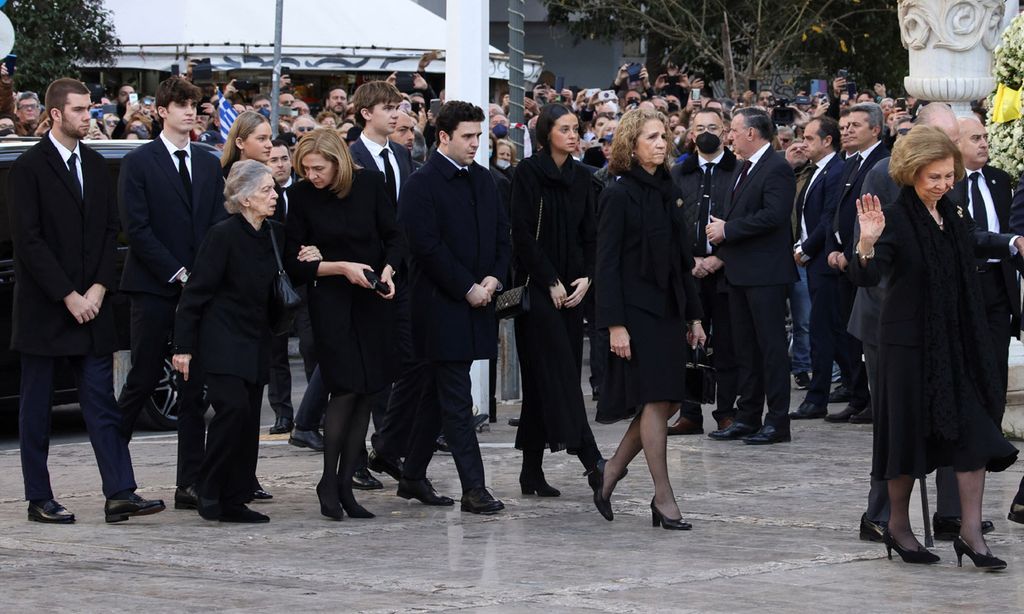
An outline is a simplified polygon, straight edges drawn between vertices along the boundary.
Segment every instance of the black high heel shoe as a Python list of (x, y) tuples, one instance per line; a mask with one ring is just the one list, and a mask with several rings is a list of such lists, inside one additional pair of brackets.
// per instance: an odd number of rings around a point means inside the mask
[(321, 515), (337, 521), (343, 520), (343, 512), (341, 507), (338, 502), (336, 497), (325, 497), (323, 493), (324, 485), (323, 480), (316, 485), (316, 492), (319, 500)]
[(657, 508), (653, 498), (650, 505), (652, 516), (652, 526), (656, 527), (660, 526), (665, 529), (672, 530), (690, 530), (692, 525), (680, 519), (672, 519), (666, 518)]
[[(595, 469), (587, 474), (588, 478), (588, 482), (594, 490), (593, 501), (600, 514), (608, 521), (614, 521), (614, 514), (610, 504), (610, 495), (606, 498), (602, 495), (606, 461), (602, 460)], [(613, 491), (618, 482), (628, 474), (628, 468), (623, 468), (623, 472), (615, 479), (612, 489)]]
[(933, 564), (938, 562), (942, 559), (923, 547), (917, 550), (907, 550), (894, 539), (887, 528), (883, 533), (883, 541), (887, 551), (888, 559), (892, 561), (892, 551), (895, 550), (903, 561), (909, 564)]
[(549, 485), (543, 477), (530, 478), (526, 477), (521, 474), (519, 480), (521, 487), (522, 495), (535, 495), (539, 497), (559, 497), (561, 493), (559, 490)]
[(367, 519), (375, 518), (375, 515), (353, 500), (351, 502), (341, 501), (341, 505), (345, 512), (350, 518)]
[(1007, 566), (1006, 562), (994, 556), (989, 552), (985, 554), (980, 554), (974, 551), (968, 543), (961, 537), (957, 536), (953, 544), (957, 559), (958, 567), (962, 567), (962, 560), (964, 553), (970, 558), (976, 567), (988, 571), (996, 571), (1005, 569)]

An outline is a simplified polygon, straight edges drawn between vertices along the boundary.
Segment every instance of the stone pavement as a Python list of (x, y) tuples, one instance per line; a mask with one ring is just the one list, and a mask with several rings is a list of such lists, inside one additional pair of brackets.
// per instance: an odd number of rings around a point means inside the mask
[[(489, 483), (508, 508), (500, 515), (481, 518), (449, 508), (430, 508), (395, 497), (395, 483), (384, 475), (385, 490), (356, 495), (377, 519), (332, 522), (320, 516), (313, 488), (319, 477), (320, 456), (264, 436), (258, 471), (262, 483), (276, 498), (257, 508), (273, 518), (268, 525), (237, 526), (203, 522), (194, 512), (174, 511), (105, 526), (92, 453), (81, 432), (63, 435), (51, 451), (50, 467), (57, 496), (80, 518), (73, 526), (49, 526), (26, 522), (16, 438), (11, 430), (0, 435), (0, 611), (147, 612), (223, 611), (228, 612), (689, 612), (787, 611), (800, 612), (893, 611), (897, 612), (1022, 611), (1024, 601), (1024, 526), (1007, 522), (1005, 513), (1021, 477), (1022, 465), (989, 477), (985, 513), (997, 526), (989, 541), (994, 553), (1008, 561), (1010, 569), (997, 575), (956, 568), (951, 543), (939, 542), (935, 550), (943, 559), (937, 567), (923, 568), (886, 560), (883, 545), (858, 541), (856, 527), (866, 499), (871, 427), (794, 422), (792, 443), (766, 447), (714, 442), (702, 436), (669, 438), (670, 471), (683, 514), (695, 527), (688, 533), (651, 528), (648, 508), (653, 486), (640, 456), (613, 496), (616, 521), (606, 523), (593, 508), (590, 491), (575, 459), (563, 453), (546, 456), (547, 479), (562, 490), (561, 498), (522, 497), (518, 491), (519, 453), (511, 447), (515, 431), (505, 423), (519, 409), (502, 405), (497, 423), (480, 436)], [(173, 499), (175, 436), (155, 433), (137, 438), (131, 446), (143, 495)], [(450, 456), (437, 455), (429, 473), (439, 491), (458, 497), (458, 483)], [(594, 427), (600, 447), (609, 456), (626, 424)], [(804, 395), (795, 392), (794, 408)]]

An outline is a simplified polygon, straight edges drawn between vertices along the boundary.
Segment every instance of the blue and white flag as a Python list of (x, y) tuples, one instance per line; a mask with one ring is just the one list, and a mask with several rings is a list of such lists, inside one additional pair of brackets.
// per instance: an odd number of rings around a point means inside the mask
[(231, 102), (218, 90), (218, 113), (220, 124), (220, 134), (226, 143), (230, 129), (234, 121), (237, 117), (238, 113), (234, 108)]

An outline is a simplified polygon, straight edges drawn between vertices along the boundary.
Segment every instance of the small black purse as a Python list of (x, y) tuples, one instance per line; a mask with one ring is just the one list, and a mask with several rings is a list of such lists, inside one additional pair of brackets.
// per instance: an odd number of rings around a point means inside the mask
[(297, 312), (302, 302), (301, 297), (296, 291), (284, 269), (281, 256), (273, 227), (268, 227), (270, 234), (278, 270), (273, 285), (269, 312), (271, 333), (276, 336), (288, 334), (292, 329)]
[(715, 368), (711, 365), (710, 354), (704, 346), (697, 346), (696, 350), (687, 348), (690, 355), (686, 365), (685, 382), (687, 400), (701, 404), (716, 404), (716, 375)]
[[(497, 319), (506, 319), (513, 318), (530, 310), (530, 302), (528, 289), (529, 287), (530, 276), (528, 275), (524, 285), (513, 287), (499, 294), (495, 301)], [(535, 240), (539, 241), (539, 237), (543, 210), (543, 200), (541, 197), (539, 206), (537, 226)]]

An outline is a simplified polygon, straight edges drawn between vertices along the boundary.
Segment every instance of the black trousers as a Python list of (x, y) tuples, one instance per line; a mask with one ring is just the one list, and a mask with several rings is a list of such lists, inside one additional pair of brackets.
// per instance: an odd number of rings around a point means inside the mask
[(277, 418), (285, 418), (293, 421), (294, 415), (294, 409), (291, 399), (291, 372), (288, 351), (289, 335), (272, 336), (270, 351), (270, 362), (269, 381), (267, 389), (267, 395), (269, 403)]
[[(103, 494), (108, 498), (123, 490), (135, 490), (136, 486), (128, 444), (121, 434), (121, 415), (113, 395), (112, 355), (87, 356), (66, 357), (74, 372), (81, 409), (102, 481)], [(58, 357), (22, 354), (19, 407), (19, 443), (26, 501), (54, 499), (47, 466), (51, 421), (54, 370)]]
[(438, 432), (443, 431), (452, 454), (464, 492), (485, 486), (483, 465), (479, 446), (473, 424), (471, 384), (470, 371), (472, 361), (425, 362), (420, 375), (420, 400), (414, 419), (409, 448), (403, 467), (403, 476), (408, 479), (416, 480), (425, 478), (427, 468), (435, 450), (435, 443)]
[[(172, 333), (178, 297), (166, 297), (145, 293), (136, 293), (131, 296), (131, 348), (132, 364), (118, 402), (127, 429), (134, 427), (135, 421), (164, 374), (165, 361), (169, 352), (168, 344)], [(204, 380), (199, 363), (194, 360), (190, 370), (190, 377), (187, 382), (175, 373), (178, 396), (177, 406), (178, 448), (176, 484), (181, 487), (193, 485), (197, 481), (205, 447), (206, 429), (204, 418), (206, 407), (202, 399)]]
[[(986, 311), (988, 328), (997, 368), (1001, 390), (1005, 392), (1008, 385), (1008, 364), (1009, 344), (1010, 338), (1015, 335), (1012, 329), (1012, 313), (1005, 278), (1000, 264), (992, 264), (990, 268), (979, 274), (979, 279)], [(998, 421), (1000, 425), (1005, 408), (1005, 404), (998, 409)], [(1015, 283), (1009, 292), (1020, 292)]]
[(729, 299), (738, 369), (737, 384), (738, 395), (736, 421), (758, 429), (762, 424), (762, 414), (767, 400), (768, 411), (763, 423), (785, 432), (789, 431), (790, 371), (787, 337), (785, 326), (788, 285), (750, 287), (729, 286)]
[[(729, 292), (724, 280), (724, 271), (721, 270), (713, 274), (697, 280), (704, 314), (702, 325), (709, 338), (709, 347), (714, 349), (711, 358), (715, 371), (717, 385), (716, 390), (717, 404), (711, 415), (719, 422), (726, 418), (734, 418), (736, 414), (737, 384), (738, 368), (729, 301)], [(686, 401), (682, 404), (681, 415), (702, 425), (703, 421), (700, 404), (690, 401)]]
[(833, 275), (808, 274), (808, 285), (811, 298), (810, 333), (810, 342), (812, 369), (812, 378), (804, 401), (823, 407), (827, 405), (832, 381), (832, 366), (834, 362), (839, 364), (840, 370), (845, 376), (850, 370), (846, 353), (839, 351), (839, 343), (846, 339), (845, 322), (841, 319), (838, 301), (838, 278)]
[(259, 446), (259, 422), (263, 396), (263, 385), (249, 382), (236, 376), (217, 374), (206, 374), (207, 395), (215, 414), (209, 425), (205, 458), (202, 463), (197, 488), (200, 497), (218, 501), (224, 505), (244, 504), (251, 499)]
[(870, 405), (870, 397), (867, 374), (863, 359), (863, 347), (861, 341), (846, 331), (856, 296), (857, 289), (845, 274), (841, 274), (838, 278), (838, 286), (840, 321), (842, 329), (839, 347), (848, 365), (849, 371), (849, 380), (846, 385), (851, 395), (850, 405), (859, 409), (864, 409)]

